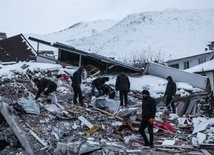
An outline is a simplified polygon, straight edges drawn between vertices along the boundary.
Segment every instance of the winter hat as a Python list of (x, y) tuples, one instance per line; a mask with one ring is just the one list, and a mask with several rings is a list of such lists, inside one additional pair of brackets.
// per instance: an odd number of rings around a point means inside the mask
[(142, 94), (145, 94), (149, 96), (150, 94), (148, 90), (144, 90), (143, 89)]

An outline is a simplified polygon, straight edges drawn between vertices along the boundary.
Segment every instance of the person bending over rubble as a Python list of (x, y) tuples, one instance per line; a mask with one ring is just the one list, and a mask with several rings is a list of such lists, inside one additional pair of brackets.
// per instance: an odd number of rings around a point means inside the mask
[(57, 87), (57, 84), (54, 82), (50, 80), (45, 78), (41, 78), (40, 81), (38, 78), (34, 78), (33, 81), (37, 86), (38, 90), (35, 98), (37, 100), (40, 96), (40, 95), (43, 91), (44, 95), (48, 96), (50, 93), (51, 93), (55, 91), (56, 91)]
[[(144, 140), (144, 146), (148, 146), (153, 147), (153, 124), (156, 112), (156, 100), (150, 96), (150, 94), (148, 90), (143, 90), (142, 93), (142, 119), (139, 130), (138, 131), (142, 136)], [(150, 140), (148, 141), (147, 137), (144, 130), (145, 130), (147, 126), (148, 129), (149, 137)]]
[(92, 90), (92, 96), (95, 96), (95, 87), (99, 92), (99, 96), (103, 95), (102, 94), (101, 89), (100, 91), (100, 86), (103, 84), (105, 84), (105, 82), (109, 81), (109, 77), (100, 77), (96, 78), (96, 79), (92, 81), (92, 86), (91, 84)]
[(115, 95), (115, 93), (114, 89), (110, 86), (106, 84), (102, 84), (99, 88), (101, 93), (101, 95), (108, 95), (110, 99), (114, 99)]

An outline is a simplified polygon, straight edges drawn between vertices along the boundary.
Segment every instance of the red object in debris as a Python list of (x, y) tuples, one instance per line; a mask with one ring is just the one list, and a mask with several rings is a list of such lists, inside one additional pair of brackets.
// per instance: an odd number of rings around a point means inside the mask
[(155, 123), (154, 122), (153, 126), (156, 127), (167, 130), (173, 132), (174, 132), (174, 128), (173, 127), (170, 123), (171, 122), (165, 122), (161, 124)]
[(184, 124), (188, 124), (187, 118), (186, 120), (185, 118)]
[(69, 76), (65, 74), (62, 74), (64, 80), (68, 82), (69, 78)]

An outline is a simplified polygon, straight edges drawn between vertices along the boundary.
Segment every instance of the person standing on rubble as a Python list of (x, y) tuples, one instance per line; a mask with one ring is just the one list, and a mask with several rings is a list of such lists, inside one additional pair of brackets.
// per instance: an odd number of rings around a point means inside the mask
[(39, 98), (41, 93), (44, 92), (44, 95), (48, 96), (49, 94), (55, 91), (56, 91), (57, 87), (57, 84), (55, 82), (45, 78), (41, 78), (40, 81), (38, 78), (34, 78), (33, 81), (36, 85), (38, 89), (35, 99), (36, 100)]
[[(144, 140), (144, 146), (148, 146), (153, 147), (153, 138), (154, 140), (153, 131), (153, 125), (156, 112), (156, 100), (150, 96), (150, 92), (147, 90), (143, 90), (142, 93), (142, 120), (138, 131), (142, 136)], [(149, 136), (149, 140), (148, 140), (144, 130), (147, 128), (148, 130)]]
[(171, 111), (171, 107), (174, 114), (175, 112), (176, 114), (176, 110), (175, 107), (174, 102), (176, 91), (176, 84), (173, 80), (171, 76), (169, 76), (166, 78), (168, 82), (166, 88), (164, 95), (166, 98), (166, 106), (169, 111)]
[(91, 85), (92, 89), (92, 96), (95, 96), (95, 87), (99, 92), (99, 96), (103, 95), (102, 94), (100, 87), (101, 85), (105, 84), (105, 82), (109, 81), (109, 77), (100, 77), (96, 78), (95, 80), (93, 80)]
[(117, 92), (119, 89), (120, 102), (120, 106), (123, 106), (123, 99), (125, 102), (125, 106), (127, 106), (128, 100), (128, 93), (130, 90), (130, 83), (129, 79), (127, 75), (124, 74), (126, 73), (122, 73), (117, 76), (115, 87)]
[(73, 73), (72, 81), (72, 85), (74, 93), (73, 102), (76, 106), (77, 102), (77, 97), (79, 97), (79, 102), (81, 106), (84, 106), (83, 101), (81, 87), (82, 78), (83, 68), (81, 67), (79, 67), (78, 70)]

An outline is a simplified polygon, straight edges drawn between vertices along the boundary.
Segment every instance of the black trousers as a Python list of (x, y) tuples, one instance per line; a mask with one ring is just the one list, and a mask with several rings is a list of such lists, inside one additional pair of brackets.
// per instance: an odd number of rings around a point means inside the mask
[[(150, 123), (149, 120), (142, 120), (140, 126), (139, 130), (138, 131), (142, 136), (144, 140), (146, 146), (150, 145), (151, 147), (153, 144), (153, 138), (154, 140), (153, 131), (153, 124)], [(146, 135), (144, 129), (145, 131), (146, 127), (148, 128), (149, 138), (149, 142), (148, 139)]]
[(121, 90), (119, 91), (120, 99), (120, 106), (123, 106), (124, 104), (123, 103), (123, 99), (125, 101), (125, 106), (127, 106), (128, 98), (127, 94), (129, 93), (126, 91)]
[(77, 86), (73, 86), (74, 94), (73, 103), (76, 104), (77, 104), (77, 97), (79, 97), (79, 102), (82, 106), (83, 105), (83, 101), (81, 88)]
[[(174, 114), (175, 112), (176, 114), (175, 104), (174, 103), (174, 99), (170, 96), (168, 97), (167, 95), (166, 101), (166, 105), (167, 109), (171, 111), (172, 110)], [(173, 109), (171, 109), (171, 108), (172, 108)]]

